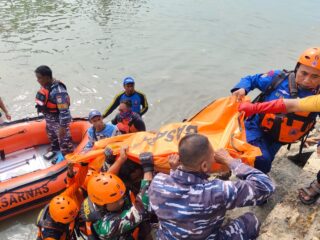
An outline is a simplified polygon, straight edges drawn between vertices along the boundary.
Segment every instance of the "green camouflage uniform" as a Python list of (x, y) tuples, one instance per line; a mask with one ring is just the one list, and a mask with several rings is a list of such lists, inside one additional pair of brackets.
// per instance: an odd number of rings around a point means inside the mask
[(140, 191), (136, 198), (134, 206), (128, 198), (125, 202), (122, 212), (113, 213), (109, 212), (106, 213), (101, 220), (96, 221), (93, 225), (93, 229), (99, 238), (105, 240), (105, 239), (112, 240), (133, 239), (131, 235), (134, 229), (144, 220), (145, 220), (148, 213), (149, 204), (148, 189), (151, 181), (141, 180), (141, 186)]

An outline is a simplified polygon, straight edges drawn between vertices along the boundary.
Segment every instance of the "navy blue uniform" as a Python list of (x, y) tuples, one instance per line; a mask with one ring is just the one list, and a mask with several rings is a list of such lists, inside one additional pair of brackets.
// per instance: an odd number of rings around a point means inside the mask
[[(263, 131), (260, 127), (260, 119), (259, 115), (255, 115), (252, 117), (245, 121), (246, 133), (247, 141), (251, 144), (260, 148), (262, 152), (262, 156), (258, 156), (255, 161), (255, 167), (265, 173), (270, 172), (272, 163), (277, 152), (281, 148), (282, 144), (278, 142), (273, 139)], [(241, 88), (245, 89), (246, 93), (250, 92), (252, 90), (258, 88), (261, 92), (265, 92), (267, 88), (272, 82), (281, 72), (279, 69), (275, 71), (271, 71), (266, 74), (260, 74), (250, 75), (243, 78), (240, 81), (231, 91), (231, 93)], [(289, 84), (288, 77), (283, 81), (265, 98), (265, 102), (281, 98), (289, 99), (292, 98), (290, 94)], [(298, 97), (302, 98), (316, 94), (314, 92), (298, 88)]]
[(256, 217), (251, 213), (247, 213), (236, 219), (228, 223), (226, 226), (222, 227), (226, 211), (234, 208), (255, 205), (264, 201), (273, 193), (275, 188), (269, 177), (258, 170), (244, 164), (239, 161), (234, 161), (230, 167), (232, 171), (239, 179), (238, 181), (224, 181), (217, 179), (209, 180), (207, 175), (194, 172), (189, 172), (179, 169), (170, 172), (170, 175), (160, 173), (155, 176), (149, 188), (149, 194), (150, 204), (159, 219), (159, 229), (157, 233), (157, 239), (167, 240), (184, 239), (255, 239), (258, 235), (260, 223)]
[[(73, 152), (74, 148), (73, 147), (70, 131), (70, 123), (72, 119), (69, 108), (70, 102), (69, 96), (65, 87), (57, 81), (54, 81), (52, 85), (49, 88), (49, 93), (48, 100), (53, 103), (57, 105), (57, 112), (42, 111), (44, 115), (46, 122), (46, 126), (48, 137), (51, 143), (52, 151), (61, 151), (63, 155)], [(59, 137), (59, 128), (61, 127), (66, 129), (66, 135), (62, 138)]]

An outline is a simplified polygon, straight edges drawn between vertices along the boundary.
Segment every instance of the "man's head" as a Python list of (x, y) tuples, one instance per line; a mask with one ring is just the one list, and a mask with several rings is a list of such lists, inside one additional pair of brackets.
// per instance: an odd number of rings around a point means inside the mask
[(62, 223), (64, 224), (68, 224), (73, 221), (74, 221), (79, 211), (79, 209), (75, 201), (71, 198), (67, 196), (64, 196), (60, 195), (55, 197), (50, 201), (49, 206), (49, 212), (52, 219), (56, 222)]
[(180, 161), (183, 167), (187, 168), (187, 169), (205, 173), (208, 173), (211, 169), (212, 164), (215, 162), (214, 157), (214, 151), (207, 137), (199, 134), (188, 134), (181, 139), (178, 146), (179, 156)]
[(310, 48), (301, 54), (296, 67), (296, 82), (301, 88), (312, 90), (318, 88), (320, 85), (320, 47), (318, 48)]
[(35, 70), (35, 75), (36, 73), (37, 80), (42, 87), (44, 87), (53, 81), (52, 75), (52, 71), (51, 70), (48, 66), (42, 65)]
[(100, 132), (99, 131), (103, 130), (104, 126), (103, 117), (102, 119), (102, 114), (97, 110), (92, 110), (89, 114), (88, 118), (90, 122), (96, 130), (96, 131)]
[(127, 114), (125, 113), (131, 112), (132, 106), (132, 102), (129, 100), (122, 100), (120, 104), (118, 109), (120, 113), (120, 114), (124, 115), (122, 114)]
[(135, 90), (134, 88), (135, 84), (134, 79), (131, 77), (127, 77), (123, 80), (123, 84), (125, 91), (126, 95), (130, 96), (134, 94)]
[(94, 176), (89, 180), (87, 188), (88, 190), (88, 195), (91, 201), (96, 204), (100, 206), (105, 206), (107, 210), (112, 212), (120, 210), (123, 206), (124, 202), (124, 197), (126, 192), (126, 188), (124, 183), (119, 177), (115, 175), (110, 173), (105, 173), (103, 172)]

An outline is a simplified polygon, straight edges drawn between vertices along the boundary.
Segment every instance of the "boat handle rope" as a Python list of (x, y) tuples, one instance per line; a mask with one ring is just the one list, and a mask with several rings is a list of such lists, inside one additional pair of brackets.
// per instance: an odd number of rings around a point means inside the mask
[(13, 136), (25, 133), (27, 130), (25, 129), (22, 130), (18, 132), (14, 133), (13, 134), (2, 137), (0, 137), (0, 140), (2, 140)]

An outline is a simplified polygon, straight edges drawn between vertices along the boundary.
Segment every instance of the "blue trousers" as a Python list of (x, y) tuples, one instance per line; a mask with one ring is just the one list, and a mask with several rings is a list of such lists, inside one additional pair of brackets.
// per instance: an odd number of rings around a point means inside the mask
[(256, 157), (255, 164), (255, 168), (263, 172), (263, 173), (267, 173), (271, 171), (272, 162), (274, 159), (277, 152), (278, 152), (282, 145), (281, 143), (275, 141), (269, 137), (265, 135), (254, 140), (248, 142), (252, 145), (259, 147), (262, 153), (262, 156), (260, 156)]
[(55, 119), (46, 118), (46, 128), (48, 137), (51, 143), (52, 152), (53, 151), (61, 151), (63, 155), (65, 155), (73, 152), (74, 148), (73, 146), (69, 127), (67, 127), (67, 131), (65, 137), (60, 139), (59, 134), (59, 130), (60, 126), (59, 123), (60, 122)]
[(233, 220), (229, 223), (223, 227), (222, 227), (220, 231), (217, 239), (220, 240), (239, 240), (243, 239), (248, 240), (252, 240), (257, 238), (259, 234), (260, 228), (260, 223), (256, 216), (252, 213), (245, 213), (245, 214), (236, 219)]

